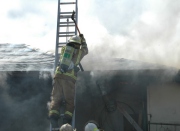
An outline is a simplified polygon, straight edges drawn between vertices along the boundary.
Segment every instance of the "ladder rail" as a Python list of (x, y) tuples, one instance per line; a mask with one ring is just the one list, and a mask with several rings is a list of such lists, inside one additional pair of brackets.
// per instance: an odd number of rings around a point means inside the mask
[(59, 44), (58, 45), (59, 41), (59, 25), (58, 24), (60, 20), (59, 21), (60, 17), (59, 19), (60, 15), (59, 17), (60, 7), (60, 0), (58, 0), (58, 8), (57, 17), (57, 21), (56, 34), (56, 40), (55, 53), (55, 58), (54, 69), (54, 73), (58, 64), (58, 58), (59, 60), (58, 54), (59, 56), (59, 50), (58, 52), (59, 46), (58, 48)]
[[(75, 9), (74, 9), (76, 14), (74, 16), (75, 19), (78, 24), (78, 0), (73, 0), (76, 2), (61, 2), (61, 0), (58, 0), (58, 4), (57, 21), (56, 38), (55, 54), (54, 71), (55, 72), (57, 66), (58, 66), (60, 54), (60, 50), (67, 42), (67, 38), (73, 36), (73, 35), (77, 35), (77, 30), (73, 21), (66, 21), (64, 20), (71, 19), (71, 14), (72, 16), (73, 8), (72, 11), (64, 11), (60, 10), (62, 9), (61, 7), (65, 5), (67, 6), (69, 5), (73, 5)], [(75, 128), (75, 109), (74, 109), (72, 121), (72, 127)], [(74, 104), (76, 104), (76, 96), (75, 94)], [(83, 69), (81, 64), (79, 64), (79, 66), (82, 70)], [(50, 123), (50, 125), (50, 131), (52, 128)], [(62, 30), (65, 28), (66, 28), (66, 30)]]
[[(70, 11), (61, 11), (61, 6), (66, 5), (66, 6), (69, 5), (75, 5), (75, 9), (76, 15), (74, 17), (76, 20), (77, 23), (78, 19), (77, 21), (78, 17), (78, 9), (77, 2), (78, 4), (77, 0), (74, 1), (76, 2), (61, 2), (61, 0), (58, 0), (58, 5), (57, 22), (56, 39), (55, 55), (54, 72), (55, 72), (57, 65), (58, 67), (59, 60), (59, 56), (61, 47), (66, 44), (67, 41), (67, 38), (73, 36), (73, 35), (77, 35), (77, 30), (73, 21), (68, 21), (64, 22), (63, 20), (65, 20), (71, 18), (72, 12)], [(62, 28), (69, 28), (70, 26), (73, 31), (68, 31), (67, 33), (67, 30), (65, 31), (64, 32)], [(66, 40), (66, 42), (59, 42), (62, 40), (64, 40), (62, 39)], [(82, 66), (83, 65), (79, 65), (81, 69), (83, 69)]]

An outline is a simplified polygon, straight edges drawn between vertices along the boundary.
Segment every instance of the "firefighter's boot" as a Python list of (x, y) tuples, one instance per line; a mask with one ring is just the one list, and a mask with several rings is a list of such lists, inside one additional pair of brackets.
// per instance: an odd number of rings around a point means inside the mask
[(50, 116), (50, 120), (52, 129), (52, 131), (59, 131), (59, 126), (58, 121), (59, 117), (55, 116)]
[(67, 123), (71, 125), (72, 120), (72, 116), (65, 114), (63, 118), (63, 124), (67, 124)]

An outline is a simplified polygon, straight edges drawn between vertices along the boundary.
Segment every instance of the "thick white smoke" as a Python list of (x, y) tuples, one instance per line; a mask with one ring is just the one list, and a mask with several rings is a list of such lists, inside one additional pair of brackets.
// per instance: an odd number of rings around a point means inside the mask
[[(161, 0), (120, 0), (107, 1), (95, 0), (78, 0), (78, 11), (79, 15), (78, 20), (79, 28), (86, 38), (88, 43), (90, 52), (89, 55), (99, 53), (99, 51), (103, 58), (110, 57), (123, 58), (165, 65), (179, 68), (179, 51), (180, 47), (179, 44), (180, 26), (179, 11), (180, 13), (179, 5), (179, 1)], [(24, 0), (17, 0), (13, 3), (8, 1), (1, 4), (2, 24), (0, 25), (1, 29), (0, 35), (1, 39), (1, 43), (7, 42), (12, 43), (24, 43), (32, 45), (44, 50), (55, 50), (57, 9), (57, 1), (44, 0), (40, 2)]]
[[(169, 0), (165, 0), (155, 1), (147, 0), (143, 1), (137, 0), (131, 0), (127, 1), (125, 0), (103, 1), (97, 0), (90, 3), (90, 7), (85, 6), (89, 9), (88, 16), (84, 17), (83, 18), (79, 17), (79, 23), (83, 31), (86, 36), (88, 44), (90, 48), (90, 54), (95, 54), (96, 57), (102, 56), (101, 58), (113, 57), (118, 58), (123, 58), (142, 61), (157, 64), (175, 67), (179, 69), (180, 44), (179, 46), (180, 37), (180, 11), (179, 7), (180, 3), (179, 1), (173, 2)], [(85, 15), (81, 9), (79, 14)]]
[(55, 58), (54, 54), (51, 52), (42, 52), (41, 50), (37, 49), (35, 49), (24, 44), (11, 44), (3, 43), (5, 44), (0, 44), (1, 49), (0, 50), (0, 59), (1, 57), (0, 66), (0, 71), (53, 71), (54, 58)]

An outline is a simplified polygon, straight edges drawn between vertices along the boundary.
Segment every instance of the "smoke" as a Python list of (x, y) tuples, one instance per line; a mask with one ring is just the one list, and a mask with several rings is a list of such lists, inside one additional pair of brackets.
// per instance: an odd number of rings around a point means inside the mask
[(30, 131), (35, 130), (33, 131), (44, 130), (48, 130), (49, 126), (48, 120), (47, 118), (47, 114), (48, 108), (47, 110), (46, 104), (50, 96), (52, 82), (51, 75), (47, 72), (46, 72), (39, 74), (39, 72), (1, 72), (0, 79), (0, 105), (1, 103), (0, 110), (0, 116), (1, 120), (0, 125), (0, 130), (4, 130), (8, 131), (12, 130), (17, 131), (22, 130), (26, 131)]
[(0, 44), (1, 49), (0, 50), (1, 59), (0, 66), (0, 72), (1, 70), (0, 79), (0, 116), (1, 120), (0, 125), (0, 130), (8, 130), (6, 131), (15, 130), (15, 131), (22, 130), (29, 131), (35, 130), (33, 131), (44, 130), (48, 130), (49, 126), (49, 122), (47, 118), (48, 115), (47, 102), (50, 98), (50, 94), (52, 86), (53, 66), (54, 56), (52, 53), (48, 52), (45, 53), (37, 49), (34, 49), (24, 44)]
[[(143, 2), (139, 0), (114, 0), (113, 2), (96, 0), (92, 1), (85, 1), (79, 0), (79, 26), (81, 31), (85, 36), (89, 49), (89, 54), (82, 61), (86, 61), (90, 59), (107, 60), (103, 66), (99, 61), (99, 68), (104, 67), (108, 62), (109, 64), (108, 58), (123, 58), (142, 61), (150, 63), (165, 65), (179, 68), (180, 44), (179, 46), (180, 37), (180, 16), (179, 18), (180, 7), (179, 9), (180, 1), (161, 0), (157, 1), (153, 0), (144, 0)], [(43, 130), (46, 126), (48, 129), (48, 123), (46, 120), (46, 106), (51, 90), (51, 80), (43, 78), (48, 78), (47, 75), (37, 75), (37, 77), (13, 77), (13, 75), (5, 73), (1, 73), (0, 78), (0, 116), (1, 120), (0, 125), (0, 130), (23, 130), (27, 131), (38, 130)], [(6, 38), (1, 37), (1, 41), (5, 42), (22, 43), (38, 45), (39, 47), (46, 48), (55, 43), (55, 34), (57, 10), (55, 6), (57, 7), (57, 3), (53, 6), (49, 6), (48, 3), (41, 4), (41, 8), (33, 5), (38, 5), (41, 3), (36, 1), (32, 4), (30, 1), (22, 2), (22, 8), (17, 7), (16, 9), (12, 8), (7, 12), (5, 17), (2, 18), (1, 30), (4, 30), (0, 35)], [(27, 57), (32, 61), (33, 58), (39, 55), (38, 53), (30, 54), (31, 50), (27, 51), (23, 51), (20, 49), (15, 51), (13, 46), (13, 52), (10, 56), (24, 52), (26, 57), (17, 57), (11, 60), (11, 62), (21, 61), (22, 62), (27, 61)], [(29, 66), (28, 71), (34, 69), (34, 66)], [(9, 61), (9, 57), (5, 55), (2, 57)], [(5, 21), (3, 20), (7, 17), (12, 20)], [(49, 10), (52, 10), (49, 15), (45, 10)], [(47, 67), (39, 67), (41, 70)], [(9, 29), (4, 25), (9, 25)], [(128, 62), (122, 66), (127, 66)], [(15, 67), (10, 68), (14, 71)], [(39, 36), (46, 39), (40, 39)], [(49, 16), (44, 19), (45, 15)], [(56, 46), (52, 46), (53, 49)]]
[[(142, 61), (157, 64), (161, 64), (174, 67), (179, 68), (179, 48), (180, 50), (179, 41), (180, 30), (179, 7), (179, 1), (161, 0), (156, 1), (154, 0), (125, 0), (103, 1), (97, 0), (85, 1), (79, 0), (78, 3), (79, 10), (78, 25), (81, 31), (86, 37), (89, 47), (90, 52), (89, 55), (98, 53), (103, 58), (110, 57), (123, 58)], [(47, 0), (38, 1), (18, 0), (13, 3), (8, 0), (1, 5), (2, 21), (1, 28), (2, 32), (0, 32), (1, 42), (22, 43), (30, 44), (39, 48), (49, 50), (54, 50), (55, 45), (57, 10), (57, 1)]]
[(180, 37), (179, 39), (180, 31), (180, 17), (179, 1), (173, 2), (169, 0), (152, 1), (150, 0), (141, 1), (137, 0), (125, 0), (117, 1), (119, 0), (102, 2), (98, 0), (92, 2), (88, 8), (90, 11), (88, 12), (90, 15), (89, 19), (86, 20), (87, 17), (80, 19), (79, 22), (82, 20), (87, 25), (81, 27), (86, 37), (89, 48), (89, 57), (94, 57), (104, 59), (108, 57), (115, 58), (123, 58), (140, 61), (148, 62), (148, 63), (164, 65), (179, 68), (180, 44), (179, 46)]
[(47, 105), (47, 101), (49, 101), (52, 84), (52, 75), (54, 56), (52, 53), (48, 52), (44, 53), (37, 49), (34, 49), (24, 44), (0, 44), (1, 48), (0, 50), (1, 58), (0, 68), (1, 72), (0, 79), (0, 104), (1, 102), (0, 111), (1, 122), (0, 125), (0, 130), (8, 130), (6, 131), (15, 130), (23, 130), (27, 131), (34, 130), (44, 130), (49, 128), (49, 123), (47, 117), (47, 111), (48, 113)]
[(0, 44), (1, 49), (0, 50), (0, 59), (1, 57), (0, 66), (0, 70), (11, 71), (48, 71), (52, 72), (53, 68), (54, 60), (55, 57), (53, 53), (51, 52), (42, 52), (41, 50), (37, 49), (35, 49), (24, 44)]

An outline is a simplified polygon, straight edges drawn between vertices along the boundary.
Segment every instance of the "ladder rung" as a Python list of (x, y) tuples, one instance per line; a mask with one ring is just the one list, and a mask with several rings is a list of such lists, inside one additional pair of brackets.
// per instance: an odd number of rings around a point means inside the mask
[(63, 47), (65, 45), (58, 45), (58, 47)]
[(59, 35), (59, 37), (72, 37), (74, 35)]
[[(72, 15), (60, 15), (61, 20), (63, 18), (71, 18)], [(76, 18), (75, 14), (74, 17), (75, 18)]]
[(61, 27), (71, 27), (76, 25), (58, 25)]
[(67, 44), (66, 42), (60, 42), (62, 43), (58, 43), (58, 45)]
[(76, 4), (76, 2), (62, 2), (59, 4)]
[(67, 23), (72, 24), (75, 22), (61, 22), (58, 24), (69, 24)]
[(60, 12), (60, 14), (72, 14), (72, 12)]
[(59, 32), (59, 34), (70, 34), (74, 33), (75, 35), (75, 32)]

